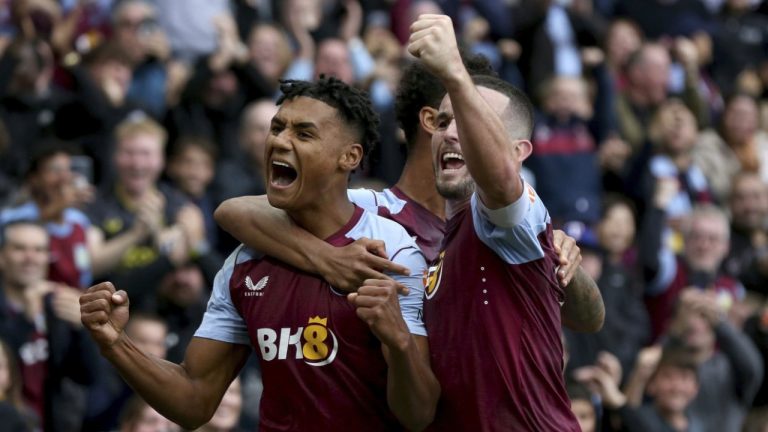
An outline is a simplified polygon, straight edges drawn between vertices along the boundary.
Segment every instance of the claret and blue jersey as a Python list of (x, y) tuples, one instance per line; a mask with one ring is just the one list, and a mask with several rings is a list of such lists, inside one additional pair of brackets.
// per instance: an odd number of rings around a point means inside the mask
[[(228, 259), (215, 280), (213, 292), (203, 321), (195, 336), (231, 343), (255, 346), (260, 363), (264, 386), (260, 412), (261, 430), (400, 430), (401, 426), (389, 410), (386, 396), (387, 366), (381, 351), (381, 343), (358, 316), (344, 293), (337, 291), (320, 278), (300, 271), (272, 258), (240, 246)], [(412, 334), (425, 336), (426, 332), (422, 319), (423, 293), (422, 276), (426, 268), (424, 257), (409, 234), (397, 224), (356, 207), (354, 215), (346, 225), (325, 241), (340, 247), (362, 237), (385, 240), (389, 259), (410, 268), (412, 276), (394, 277), (410, 289), (410, 294), (400, 297), (400, 306), (404, 319)]]
[(560, 309), (563, 299), (563, 292), (556, 280), (557, 255), (553, 248), (550, 218), (541, 200), (530, 186), (525, 185), (523, 196), (507, 207), (495, 210), (487, 209), (474, 194), (470, 205), (448, 221), (447, 232), (440, 258), (431, 268), (427, 278), (424, 317), (428, 333), (433, 371), (441, 384), (442, 393), (432, 430), (497, 430), (578, 431), (579, 427), (571, 411), (563, 379), (563, 350), (560, 334)]

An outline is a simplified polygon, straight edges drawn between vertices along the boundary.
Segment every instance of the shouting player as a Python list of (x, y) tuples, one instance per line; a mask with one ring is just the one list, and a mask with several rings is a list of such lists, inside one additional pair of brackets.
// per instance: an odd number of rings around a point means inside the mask
[(444, 84), (448, 93), (441, 103), (432, 140), (433, 158), (438, 189), (446, 201), (448, 224), (443, 250), (427, 281), (424, 319), (428, 330), (433, 369), (442, 387), (442, 395), (432, 430), (464, 430), (579, 431), (579, 426), (571, 411), (564, 385), (560, 309), (564, 294), (555, 277), (556, 263), (549, 214), (536, 193), (520, 176), (522, 163), (532, 150), (531, 137), (533, 120), (531, 103), (522, 92), (500, 79), (486, 76), (472, 78), (462, 65), (450, 17), (439, 15), (423, 15), (412, 25), (408, 48)]
[(107, 283), (92, 287), (81, 299), (82, 320), (100, 346), (104, 356), (114, 364), (130, 385), (161, 413), (191, 430), (210, 419), (222, 396), (250, 353), (249, 345), (256, 345), (265, 387), (260, 408), (261, 430), (373, 430), (422, 429), (432, 420), (440, 388), (430, 369), (428, 348), (421, 316), (423, 293), (420, 282), (426, 261), (406, 231), (395, 223), (366, 212), (349, 202), (346, 192), (347, 179), (376, 140), (377, 119), (368, 99), (360, 92), (333, 78), (312, 83), (290, 82), (283, 84), (280, 110), (273, 119), (266, 147), (269, 202), (286, 211), (299, 226), (336, 247), (362, 237), (382, 238), (387, 242), (387, 259), (414, 272), (396, 279), (411, 293), (398, 297), (394, 280), (367, 280), (357, 292), (345, 297), (320, 279), (299, 271), (271, 257), (241, 246), (230, 256), (216, 279), (204, 320), (188, 348), (184, 362), (178, 365), (154, 358), (136, 349), (122, 331), (128, 319), (128, 296)]

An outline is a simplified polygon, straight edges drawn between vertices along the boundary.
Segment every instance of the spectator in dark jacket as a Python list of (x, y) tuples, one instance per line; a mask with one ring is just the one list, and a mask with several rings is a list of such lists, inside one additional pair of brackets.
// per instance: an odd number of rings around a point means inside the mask
[(48, 261), (48, 235), (44, 227), (30, 221), (21, 221), (8, 224), (2, 230), (2, 243), (0, 247), (0, 264), (4, 270), (2, 276), (2, 294), (0, 298), (0, 336), (8, 342), (20, 360), (24, 398), (41, 418), (44, 430), (78, 430), (84, 410), (82, 389), (72, 384), (89, 385), (94, 383), (98, 375), (96, 347), (82, 331), (79, 316), (79, 293), (73, 289), (56, 285), (46, 280)]

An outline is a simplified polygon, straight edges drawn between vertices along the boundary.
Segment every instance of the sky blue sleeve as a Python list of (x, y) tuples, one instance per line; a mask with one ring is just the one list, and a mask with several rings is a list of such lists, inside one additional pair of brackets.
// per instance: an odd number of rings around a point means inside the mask
[(538, 236), (547, 229), (550, 219), (547, 211), (541, 200), (535, 192), (528, 184), (524, 183), (523, 193), (519, 199), (505, 207), (498, 209), (488, 209), (481, 201), (477, 194), (473, 194), (471, 198), (471, 209), (475, 231), (481, 241), (509, 264), (521, 264), (533, 261), (544, 257), (544, 251)]
[(228, 343), (250, 345), (246, 323), (237, 311), (231, 299), (229, 287), (229, 283), (232, 276), (238, 253), (243, 249), (241, 245), (227, 259), (221, 269), (215, 277), (212, 292), (201, 324), (194, 336)]
[(416, 335), (427, 336), (426, 329), (423, 320), (423, 305), (424, 297), (423, 276), (426, 269), (426, 262), (422, 253), (416, 247), (410, 246), (395, 253), (391, 260), (396, 263), (404, 266), (411, 270), (411, 274), (407, 276), (399, 275), (389, 275), (396, 281), (408, 287), (409, 291), (408, 295), (400, 295), (399, 298), (401, 313), (411, 333)]
[(347, 190), (348, 198), (351, 202), (367, 211), (377, 214), (379, 204), (377, 199), (376, 192), (370, 189), (360, 188)]

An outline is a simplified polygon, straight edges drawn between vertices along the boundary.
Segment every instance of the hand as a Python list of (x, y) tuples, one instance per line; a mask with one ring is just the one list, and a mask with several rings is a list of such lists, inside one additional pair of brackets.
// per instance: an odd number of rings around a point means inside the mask
[(79, 289), (60, 284), (53, 284), (54, 292), (53, 290), (52, 305), (54, 314), (60, 319), (69, 323), (78, 328), (81, 326), (81, 318), (79, 300), (81, 293)]
[(111, 347), (118, 341), (122, 334), (129, 317), (129, 300), (126, 291), (116, 291), (111, 282), (104, 282), (89, 288), (80, 298), (81, 321), (98, 345), (103, 349)]
[(581, 59), (583, 64), (585, 68), (590, 69), (594, 68), (598, 66), (604, 62), (605, 58), (604, 52), (600, 48), (594, 47), (586, 47), (581, 49)]
[(206, 234), (204, 217), (200, 209), (194, 205), (190, 204), (181, 208), (178, 213), (176, 219), (177, 226), (180, 228), (186, 242), (188, 249), (191, 250), (197, 245), (206, 240)]
[(486, 38), (490, 30), (490, 24), (483, 18), (479, 16), (472, 19), (465, 24), (462, 39), (468, 45), (476, 43)]
[(650, 378), (650, 377), (655, 371), (661, 358), (662, 352), (662, 347), (659, 345), (654, 345), (642, 349), (638, 354), (633, 373), (638, 374), (646, 380)]
[(680, 63), (687, 69), (698, 70), (699, 64), (699, 54), (695, 43), (688, 38), (678, 37), (674, 42), (674, 48), (673, 46), (674, 53)]
[(425, 67), (438, 78), (444, 81), (458, 80), (463, 75), (467, 75), (461, 59), (451, 19), (443, 15), (436, 15), (426, 14), (421, 16), (410, 26), (410, 36), (407, 48), (409, 53), (420, 59)]
[(605, 171), (617, 173), (621, 173), (632, 152), (631, 146), (617, 135), (613, 135), (605, 139), (601, 144), (598, 151), (598, 156), (600, 165)]
[(678, 179), (671, 177), (662, 177), (657, 179), (653, 199), (654, 205), (659, 209), (665, 210), (674, 197), (679, 193), (680, 187)]
[[(367, 279), (391, 280), (384, 272), (406, 275), (410, 275), (410, 270), (387, 259), (386, 247), (383, 241), (361, 238), (346, 246), (329, 249), (329, 254), (318, 254), (315, 258), (319, 274), (334, 287), (346, 292), (355, 292)], [(408, 288), (401, 284), (393, 281), (399, 293), (404, 295), (408, 294)]]
[(170, 57), (171, 51), (170, 43), (164, 32), (159, 29), (157, 29), (146, 35), (141, 38), (141, 42), (147, 54), (161, 61), (164, 61)]
[(597, 357), (596, 365), (608, 373), (614, 383), (620, 383), (622, 378), (623, 372), (621, 364), (616, 356), (609, 352), (605, 351), (601, 351)]
[(136, 210), (136, 221), (147, 228), (154, 236), (162, 229), (164, 222), (165, 198), (159, 191), (147, 192), (140, 202)]
[(560, 284), (563, 287), (567, 286), (570, 282), (578, 269), (582, 259), (580, 252), (580, 248), (576, 245), (576, 240), (559, 230), (553, 230), (553, 243), (555, 250), (558, 254), (560, 264), (557, 273), (557, 277)]
[(400, 351), (404, 351), (410, 342), (411, 338), (410, 332), (402, 317), (395, 283), (391, 280), (384, 280), (368, 279), (356, 292), (348, 295), (349, 302), (357, 308), (357, 316), (366, 323), (374, 334), (386, 347)]
[(157, 249), (161, 251), (169, 260), (174, 266), (178, 267), (184, 264), (188, 261), (190, 253), (184, 233), (180, 226), (174, 224), (174, 226), (163, 229), (155, 235), (155, 241)]
[(359, 36), (362, 27), (363, 19), (363, 10), (358, 0), (344, 0), (343, 3), (346, 13), (341, 23), (340, 36), (341, 40), (348, 41)]
[(627, 398), (621, 391), (618, 386), (618, 382), (614, 381), (610, 373), (600, 366), (586, 366), (578, 369), (574, 371), (574, 376), (578, 381), (582, 382), (593, 391), (599, 393), (605, 406), (611, 409), (619, 409), (627, 403)]
[(512, 39), (500, 39), (497, 43), (498, 50), (505, 59), (512, 61), (517, 61), (522, 53), (522, 48), (520, 44), (516, 41)]

